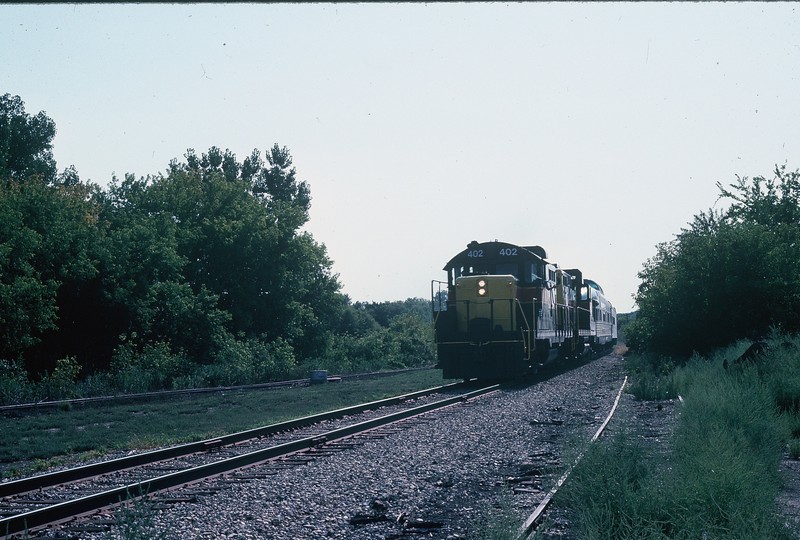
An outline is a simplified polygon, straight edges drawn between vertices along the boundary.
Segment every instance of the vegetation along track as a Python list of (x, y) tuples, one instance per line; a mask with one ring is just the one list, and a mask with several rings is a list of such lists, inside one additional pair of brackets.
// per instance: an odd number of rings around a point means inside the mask
[[(155, 399), (163, 399), (178, 396), (219, 393), (235, 391), (260, 390), (274, 390), (288, 388), (309, 386), (311, 382), (309, 378), (304, 378), (262, 383), (232, 386), (221, 386), (202, 388), (195, 388), (176, 390), (165, 390), (149, 392), (111, 395), (36, 402), (0, 405), (0, 413), (21, 413), (38, 410), (90, 405), (102, 405), (115, 402), (132, 401), (149, 401)], [(395, 374), (434, 369), (430, 367), (423, 367), (337, 375), (328, 378), (336, 380), (352, 380), (378, 378), (391, 376)]]
[[(527, 519), (520, 528), (517, 536), (518, 540), (527, 540), (541, 523), (547, 509), (557, 492), (567, 480), (574, 469), (583, 457), (585, 452), (581, 452), (567, 468), (554, 485)], [(623, 392), (627, 383), (627, 377), (625, 377), (619, 390), (613, 405), (608, 415), (592, 437), (589, 443), (594, 443), (600, 437), (611, 420), (616, 410)]]
[[(457, 383), (342, 409), (213, 439), (186, 444), (76, 468), (0, 484), (1, 507), (0, 532), (6, 536), (25, 533), (109, 506), (142, 494), (151, 494), (299, 452), (307, 451), (344, 438), (458, 403), (495, 390), (496, 386), (484, 387), (450, 397), (329, 430), (321, 430), (294, 440), (276, 441), (283, 433), (332, 420), (426, 398), (438, 393), (465, 389), (464, 383)], [(209, 458), (199, 465), (164, 461), (202, 454)], [(143, 466), (158, 464), (158, 469), (144, 469), (144, 477), (131, 482), (131, 471)], [(266, 446), (261, 442), (258, 448), (241, 449), (240, 444), (246, 441), (257, 441), (264, 437), (271, 437)], [(126, 470), (125, 475), (115, 479), (110, 475)], [(43, 488), (55, 488), (45, 493)], [(110, 490), (107, 484), (116, 484)]]

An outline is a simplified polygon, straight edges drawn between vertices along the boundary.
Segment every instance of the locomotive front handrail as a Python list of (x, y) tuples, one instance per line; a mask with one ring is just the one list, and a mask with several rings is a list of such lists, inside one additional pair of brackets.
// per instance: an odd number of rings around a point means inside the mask
[[(532, 349), (531, 345), (533, 342), (531, 339), (531, 328), (528, 322), (521, 304), (519, 299), (515, 298), (514, 301), (525, 324), (525, 328), (524, 329), (520, 327), (525, 352), (526, 352), (525, 360), (530, 361)], [(535, 333), (535, 327), (534, 330)]]
[[(442, 285), (448, 285), (448, 282), (437, 280), (431, 280), (431, 293), (432, 309), (434, 313), (438, 313), (442, 311), (447, 311), (447, 298), (442, 302), (442, 292), (446, 292), (448, 291), (447, 287), (442, 287)], [(435, 290), (435, 285), (439, 285), (438, 290)], [(437, 311), (436, 306), (440, 307)]]

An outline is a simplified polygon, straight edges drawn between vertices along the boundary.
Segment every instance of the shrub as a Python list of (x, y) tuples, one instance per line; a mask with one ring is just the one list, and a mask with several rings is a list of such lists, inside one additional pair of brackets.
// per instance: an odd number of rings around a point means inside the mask
[(632, 378), (627, 391), (640, 400), (651, 400), (672, 399), (677, 397), (677, 392), (673, 379), (673, 371), (675, 364), (671, 358), (652, 354), (641, 354), (626, 356), (626, 368)]
[(224, 341), (215, 357), (215, 362), (209, 365), (195, 366), (192, 372), (175, 380), (174, 385), (183, 388), (205, 386), (228, 386), (266, 382), (299, 376), (292, 345), (280, 338), (267, 344), (255, 338), (241, 341), (230, 338)]
[(70, 399), (76, 396), (76, 381), (81, 368), (75, 357), (69, 357), (57, 360), (53, 372), (43, 376), (40, 385), (40, 390), (48, 400)]
[(111, 369), (114, 379), (114, 385), (118, 390), (128, 393), (144, 392), (171, 388), (174, 380), (189, 373), (191, 365), (188, 359), (182, 354), (173, 354), (168, 344), (161, 342), (143, 345), (140, 350), (135, 343), (127, 342), (120, 346), (115, 353), (111, 363)]
[(8, 404), (29, 402), (34, 400), (35, 391), (34, 387), (28, 379), (24, 368), (20, 363), (12, 361), (0, 359), (0, 404)]
[(434, 364), (436, 359), (433, 338), (432, 326), (417, 315), (413, 314), (407, 314), (395, 317), (391, 320), (389, 328), (391, 337), (395, 344), (394, 356), (390, 359), (389, 367), (402, 368)]

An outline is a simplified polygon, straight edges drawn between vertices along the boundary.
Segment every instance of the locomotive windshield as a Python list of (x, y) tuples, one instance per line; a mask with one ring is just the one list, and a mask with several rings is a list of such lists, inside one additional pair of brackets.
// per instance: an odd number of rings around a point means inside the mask
[(502, 264), (497, 264), (495, 273), (501, 275), (508, 274), (512, 275), (519, 280), (519, 265), (515, 263), (500, 263)]

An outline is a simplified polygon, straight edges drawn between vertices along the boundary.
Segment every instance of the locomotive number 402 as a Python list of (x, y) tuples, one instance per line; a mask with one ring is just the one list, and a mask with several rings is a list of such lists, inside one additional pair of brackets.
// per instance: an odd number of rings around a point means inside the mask
[(472, 250), (467, 253), (468, 257), (473, 258), (480, 258), (484, 257), (484, 251), (482, 250)]
[(504, 248), (499, 250), (499, 255), (502, 256), (517, 256), (517, 248)]

